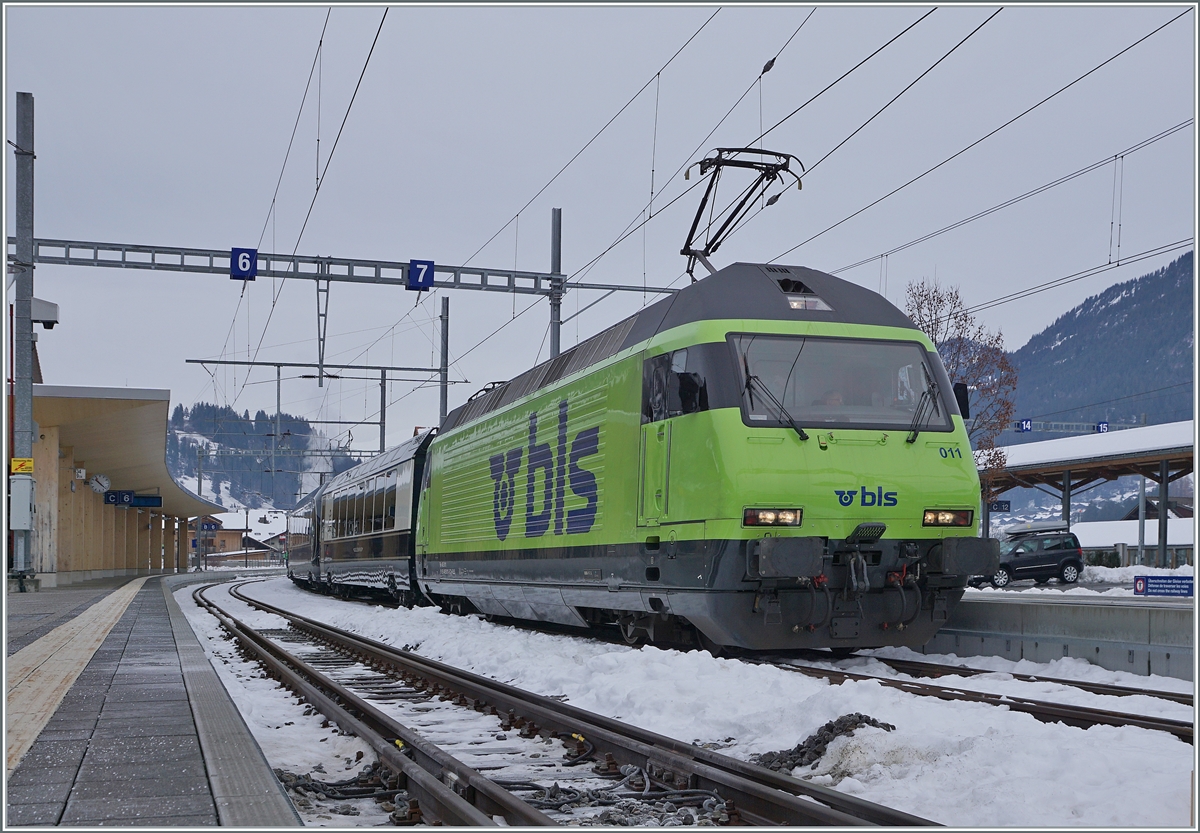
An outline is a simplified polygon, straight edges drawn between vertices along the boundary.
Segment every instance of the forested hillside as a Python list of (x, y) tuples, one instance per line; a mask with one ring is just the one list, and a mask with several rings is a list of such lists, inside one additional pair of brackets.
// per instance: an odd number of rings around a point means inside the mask
[[(1145, 420), (1148, 425), (1193, 418), (1193, 353), (1194, 349), (1193, 288), (1193, 253), (1189, 252), (1162, 269), (1111, 287), (1069, 311), (1010, 356), (1018, 370), (1016, 417), (1047, 421), (1133, 423)], [(1039, 433), (1018, 435), (1005, 434), (1007, 442), (1041, 440), (1061, 435)]]
[[(252, 419), (248, 411), (239, 414), (230, 407), (201, 402), (188, 409), (178, 404), (170, 417), (167, 445), (167, 464), (175, 479), (195, 486), (199, 447), (204, 446), (209, 452), (203, 466), (205, 491), (220, 495), (226, 490), (233, 500), (253, 509), (267, 504), (280, 508), (291, 508), (297, 499), (319, 484), (320, 472), (340, 472), (359, 462), (344, 454), (304, 455), (306, 451), (328, 451), (328, 440), (314, 432), (306, 419), (285, 413), (280, 415), (279, 436), (275, 437), (275, 417), (260, 410)], [(273, 438), (276, 442), (275, 466), (273, 472), (271, 452)]]

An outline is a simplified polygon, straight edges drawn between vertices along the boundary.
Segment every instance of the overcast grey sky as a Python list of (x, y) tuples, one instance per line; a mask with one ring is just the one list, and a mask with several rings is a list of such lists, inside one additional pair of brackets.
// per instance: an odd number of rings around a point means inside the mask
[[(409, 260), (549, 270), (550, 207), (563, 208), (563, 270), (574, 274), (620, 236), (650, 201), (653, 161), (656, 212), (690, 185), (672, 173), (716, 147), (746, 145), (934, 7), (826, 7), (805, 5), (668, 7), (391, 7), (298, 250), (300, 254)], [(1193, 237), (1196, 221), (1195, 131), (1192, 125), (1086, 175), (880, 261), (880, 254), (1132, 147), (1195, 117), (1195, 10), (1182, 5), (1071, 6), (1006, 7), (826, 160), (721, 248), (714, 263), (775, 260), (831, 271), (874, 257), (868, 264), (838, 274), (901, 301), (906, 282), (935, 277), (975, 304), (1109, 263), (1117, 179), (1122, 259)], [(36, 101), (36, 236), (112, 242), (292, 252), (313, 195), (318, 161), (324, 167), (385, 8), (334, 6), (271, 222), (268, 211), (329, 7), (58, 7), (5, 5), (5, 137), (14, 138), (15, 92), (32, 92)], [(243, 285), (220, 276), (43, 266), (36, 271), (36, 295), (60, 304), (62, 324), (38, 337), (47, 383), (171, 388), (173, 402), (216, 401), (241, 409), (274, 411), (274, 371), (221, 370), (214, 379), (185, 358), (246, 358), (263, 337), (259, 360), (316, 361), (316, 287), (303, 279), (284, 285), (264, 337), (273, 281)], [(999, 8), (980, 4), (940, 8), (773, 131), (761, 143), (814, 165)], [(333, 285), (326, 362), (432, 366), (438, 297), (388, 288)], [(525, 296), (451, 292), (452, 378), (470, 380), (451, 389), (451, 408), (488, 381), (509, 378), (548, 355), (546, 301), (481, 343), (531, 301)], [(678, 253), (700, 198), (695, 189), (595, 263), (588, 281), (680, 286), (685, 262)], [(1089, 295), (1168, 263), (1178, 250), (980, 312), (1013, 350)], [(285, 381), (283, 409), (312, 419), (376, 418), (378, 383)], [(437, 388), (395, 383), (389, 394), (389, 445), (437, 421)], [(1185, 11), (1183, 17), (933, 173), (810, 242), (796, 246), (966, 147)], [(563, 327), (563, 349), (640, 308), (641, 293), (608, 298)], [(513, 216), (649, 81), (655, 79), (574, 163), (512, 223)], [(6, 149), (6, 229), (13, 234), (13, 153)], [(568, 316), (600, 295), (574, 291), (563, 302)], [(378, 429), (355, 428), (355, 446), (372, 447)], [(755, 84), (765, 62), (779, 53), (774, 68)], [(705, 137), (749, 88), (712, 138)]]

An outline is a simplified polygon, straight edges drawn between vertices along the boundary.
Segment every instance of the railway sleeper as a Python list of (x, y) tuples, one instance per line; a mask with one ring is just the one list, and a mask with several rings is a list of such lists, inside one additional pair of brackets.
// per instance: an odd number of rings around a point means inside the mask
[[(576, 714), (558, 714), (558, 702), (542, 703), (543, 697), (517, 703), (517, 693), (504, 687), (482, 690), (468, 682), (462, 690), (490, 701), (487, 711), (495, 713), (504, 708), (503, 720), (511, 727), (517, 721), (516, 709), (528, 709), (554, 733), (583, 732), (601, 760), (594, 765), (596, 775), (621, 777), (621, 762), (640, 771), (652, 763), (662, 776), (670, 772), (670, 781), (646, 776), (665, 790), (673, 790), (682, 773), (689, 773), (687, 782), (706, 792), (719, 791), (727, 798), (738, 798), (737, 804), (727, 803), (717, 819), (719, 824), (744, 823), (763, 825), (775, 823), (856, 825), (876, 823), (931, 824), (928, 821), (814, 786), (802, 787), (791, 779), (771, 779), (774, 773), (665, 738), (643, 737), (637, 730), (630, 736), (604, 718), (596, 717), (598, 724)], [(443, 681), (455, 689), (464, 684), (455, 673), (433, 662), (410, 657), (413, 673)], [(370, 643), (369, 653), (395, 651), (365, 638), (346, 635), (360, 647)], [(302, 628), (331, 633), (323, 625), (303, 619)], [(296, 623), (295, 614), (283, 614)]]

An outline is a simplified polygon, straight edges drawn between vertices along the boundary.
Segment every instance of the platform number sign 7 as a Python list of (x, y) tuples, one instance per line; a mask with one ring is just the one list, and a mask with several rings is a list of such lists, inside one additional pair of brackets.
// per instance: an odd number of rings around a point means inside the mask
[(406, 289), (414, 291), (424, 291), (433, 287), (435, 266), (434, 261), (410, 260), (408, 269)]
[(257, 275), (258, 263), (256, 249), (238, 248), (232, 248), (230, 258), (230, 277), (235, 280), (254, 281)]

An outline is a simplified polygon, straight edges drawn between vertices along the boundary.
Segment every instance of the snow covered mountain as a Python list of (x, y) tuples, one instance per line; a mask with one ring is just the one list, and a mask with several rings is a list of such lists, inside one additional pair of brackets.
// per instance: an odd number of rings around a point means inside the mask
[[(1193, 418), (1193, 361), (1195, 324), (1193, 316), (1193, 252), (1187, 253), (1160, 270), (1112, 286), (1069, 311), (1010, 356), (1018, 372), (1016, 417), (1048, 421), (1080, 422), (1141, 423), (1156, 424)], [(1050, 439), (1061, 434), (1020, 434), (1004, 434), (1002, 444)]]
[[(322, 477), (343, 471), (361, 461), (338, 451), (324, 435), (315, 431), (306, 419), (281, 413), (277, 438), (275, 417), (260, 410), (252, 419), (247, 411), (240, 415), (230, 407), (201, 402), (188, 409), (178, 404), (170, 418), (167, 443), (167, 464), (174, 478), (186, 489), (196, 492), (198, 461), (203, 475), (203, 497), (231, 510), (291, 508), (298, 499), (317, 487)], [(273, 441), (275, 452), (272, 466)]]

